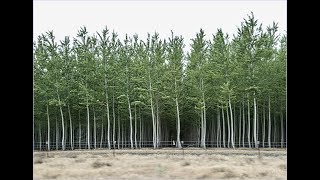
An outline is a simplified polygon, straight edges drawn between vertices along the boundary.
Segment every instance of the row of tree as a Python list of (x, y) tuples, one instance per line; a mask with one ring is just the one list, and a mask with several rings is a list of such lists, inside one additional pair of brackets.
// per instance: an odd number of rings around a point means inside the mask
[(115, 32), (110, 33), (106, 27), (101, 33), (89, 36), (85, 27), (80, 28), (76, 37), (71, 41), (69, 37), (57, 43), (52, 31), (40, 35), (34, 45), (34, 145), (38, 148), (54, 149), (97, 148), (135, 148), (148, 147), (159, 148), (173, 141), (178, 148), (182, 147), (181, 140), (186, 144), (203, 147), (256, 147), (260, 144), (264, 147), (286, 147), (286, 129), (287, 125), (286, 106), (286, 36), (278, 34), (276, 22), (264, 29), (251, 13), (241, 24), (236, 34), (231, 40), (220, 28), (210, 40), (206, 40), (204, 31), (201, 29), (192, 40), (190, 52), (184, 53), (184, 38), (173, 34), (167, 39), (160, 39), (158, 33), (149, 34), (145, 41), (139, 39), (137, 35), (120, 40)]

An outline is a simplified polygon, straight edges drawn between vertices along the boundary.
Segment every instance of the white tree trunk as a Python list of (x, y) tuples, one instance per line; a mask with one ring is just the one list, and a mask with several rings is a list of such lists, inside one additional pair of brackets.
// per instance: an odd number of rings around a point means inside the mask
[(139, 125), (139, 129), (140, 127), (139, 132), (139, 148), (141, 148), (142, 134), (142, 121), (141, 123), (142, 119), (140, 109), (139, 107), (139, 120), (140, 118)]
[(87, 100), (86, 108), (87, 110), (87, 146), (89, 150), (90, 148), (90, 124), (89, 113), (89, 109), (88, 98)]
[(41, 152), (42, 146), (41, 143), (42, 145), (41, 131), (41, 126), (39, 123), (39, 149)]
[(130, 130), (130, 146), (132, 150), (134, 148), (133, 143), (133, 133), (132, 120), (131, 105), (129, 97), (129, 94), (127, 94), (128, 108), (129, 112), (129, 116)]
[(238, 132), (239, 130), (238, 134), (239, 132), (238, 139), (239, 143), (238, 141), (238, 147), (240, 147), (241, 143), (241, 129), (242, 123), (241, 125), (242, 119), (241, 107), (239, 104), (239, 128)]
[(160, 145), (160, 126), (161, 128), (160, 123), (159, 110), (159, 106), (158, 99), (156, 99), (156, 130), (157, 128), (156, 135), (156, 147), (158, 148)]
[(243, 108), (242, 115), (243, 115), (242, 118), (242, 123), (243, 127), (242, 132), (243, 132), (242, 137), (242, 143), (244, 148), (245, 146), (245, 112), (244, 101), (242, 101), (242, 110)]
[(233, 124), (233, 116), (231, 103), (230, 96), (229, 97), (229, 105), (230, 113), (231, 127), (231, 140), (232, 148), (235, 148), (234, 143), (234, 134), (233, 129), (234, 131)]
[(107, 89), (108, 87), (107, 82), (107, 78), (105, 78), (105, 92), (106, 90), (105, 94), (106, 98), (106, 102), (107, 118), (107, 137), (108, 149), (110, 149), (111, 148), (110, 143), (110, 114), (109, 110), (108, 93)]
[(177, 94), (177, 86), (176, 77), (175, 80), (175, 93), (176, 95), (175, 99), (176, 105), (177, 121), (177, 145), (178, 148), (183, 148), (181, 147), (180, 136), (180, 119), (179, 110), (179, 106)]
[(57, 94), (59, 103), (60, 112), (61, 116), (62, 128), (62, 150), (65, 150), (65, 137), (64, 134), (65, 136), (64, 124), (64, 120), (62, 108), (60, 98), (57, 90)]
[(221, 147), (221, 133), (220, 118), (220, 112), (218, 106), (217, 108), (217, 138), (216, 139), (217, 143), (217, 147)]
[(103, 138), (103, 132), (104, 134), (103, 129), (103, 120), (101, 123), (101, 133), (100, 144), (100, 148), (102, 148)]
[(121, 138), (120, 140), (121, 130), (120, 122), (120, 118), (119, 107), (118, 109), (118, 114), (117, 118), (118, 116), (117, 122), (118, 120), (118, 144), (117, 142), (118, 146), (118, 149), (120, 149), (120, 142)]
[(223, 131), (222, 130), (223, 142), (223, 148), (225, 148), (226, 147), (225, 142), (225, 125), (224, 112), (223, 107), (221, 108), (222, 112), (222, 118), (223, 122), (222, 127), (223, 125), (222, 129)]
[(115, 114), (114, 99), (114, 88), (113, 90), (113, 94), (112, 99), (113, 97), (112, 104), (112, 109), (113, 113), (112, 111), (113, 115), (113, 132), (112, 141), (114, 142), (112, 142), (114, 146), (114, 150), (115, 148), (115, 142), (114, 144), (115, 140), (115, 133), (116, 135), (115, 128)]
[(230, 135), (230, 120), (229, 116), (228, 103), (227, 105), (226, 111), (227, 119), (227, 126), (228, 130), (227, 128), (228, 132), (228, 142), (227, 146), (229, 149), (230, 145), (231, 138)]
[(150, 101), (152, 119), (153, 133), (152, 132), (153, 136), (153, 147), (155, 150), (156, 146), (156, 126), (154, 109), (153, 104), (152, 88), (151, 83), (151, 78), (149, 73), (149, 85)]
[(135, 117), (134, 122), (135, 120), (134, 124), (135, 124), (134, 130), (135, 128), (134, 132), (135, 146), (135, 148), (138, 148), (137, 141), (137, 117), (136, 108), (136, 104), (134, 107), (135, 115)]
[(262, 136), (262, 146), (264, 149), (265, 145), (264, 147), (265, 141), (265, 103), (264, 101), (263, 110), (263, 121)]
[(268, 145), (270, 149), (271, 147), (271, 110), (270, 95), (269, 98), (268, 105), (269, 109), (268, 114), (269, 119), (268, 124)]
[(284, 138), (284, 131), (283, 133), (284, 128), (283, 121), (283, 117), (282, 108), (280, 108), (280, 116), (281, 130), (281, 148), (283, 148)]
[(56, 150), (58, 150), (59, 146), (58, 146), (59, 132), (57, 119), (57, 115), (56, 118), (56, 122), (55, 120), (56, 128)]
[(72, 151), (74, 148), (73, 143), (72, 138), (73, 140), (73, 135), (72, 131), (73, 133), (72, 128), (73, 130), (72, 126), (72, 122), (70, 108), (68, 103), (68, 110), (69, 116), (70, 130), (70, 142), (71, 140), (70, 144)]
[(203, 79), (201, 79), (201, 83), (202, 97), (203, 104), (202, 117), (202, 130), (201, 145), (202, 148), (206, 148), (206, 143), (205, 145), (206, 137), (206, 106), (205, 101), (204, 86)]
[(82, 136), (81, 132), (81, 128), (80, 117), (79, 119), (79, 149), (81, 149), (81, 134)]
[(180, 135), (180, 122), (179, 109), (179, 105), (178, 100), (179, 99), (175, 98), (176, 105), (177, 119), (177, 140), (176, 144), (177, 142), (177, 147), (180, 148), (181, 148)]
[(251, 141), (250, 136), (251, 138), (250, 133), (250, 109), (249, 100), (249, 96), (247, 101), (248, 109), (248, 137), (247, 135), (248, 139), (248, 144), (250, 149), (251, 147)]
[(94, 124), (94, 136), (93, 134), (94, 138), (94, 149), (98, 148), (97, 147), (97, 142), (96, 144), (97, 140), (96, 127), (96, 122), (95, 111), (93, 107)]
[(255, 93), (254, 95), (254, 133), (253, 131), (254, 135), (253, 133), (254, 136), (255, 148), (258, 148), (257, 137), (257, 111), (256, 102)]
[(47, 142), (47, 148), (49, 152), (50, 150), (50, 122), (49, 113), (49, 109), (48, 104), (46, 105), (47, 109), (47, 119), (48, 127)]

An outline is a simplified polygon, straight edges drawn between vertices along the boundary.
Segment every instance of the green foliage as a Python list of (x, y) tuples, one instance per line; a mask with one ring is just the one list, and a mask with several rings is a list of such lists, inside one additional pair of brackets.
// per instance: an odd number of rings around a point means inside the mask
[[(168, 39), (161, 39), (158, 33), (149, 34), (145, 41), (139, 39), (138, 34), (130, 38), (127, 34), (124, 40), (120, 40), (115, 32), (111, 33), (107, 27), (94, 35), (90, 36), (85, 26), (81, 27), (75, 38), (66, 37), (57, 44), (53, 31), (40, 35), (34, 45), (34, 100), (35, 124), (45, 123), (47, 103), (54, 111), (53, 116), (60, 116), (57, 107), (65, 108), (70, 104), (71, 112), (81, 114), (81, 118), (78, 118), (78, 114), (71, 114), (78, 121), (85, 121), (81, 113), (85, 110), (86, 105), (93, 105), (102, 114), (108, 100), (110, 106), (114, 99), (115, 111), (126, 112), (122, 110), (128, 106), (127, 97), (130, 97), (130, 104), (141, 108), (142, 116), (147, 118), (146, 122), (151, 122), (150, 101), (156, 102), (159, 107), (160, 117), (164, 124), (175, 125), (175, 98), (179, 99), (182, 127), (193, 126), (199, 122), (200, 113), (205, 107), (211, 117), (217, 107), (225, 108), (229, 99), (233, 102), (241, 102), (246, 98), (256, 97), (258, 101), (266, 101), (270, 95), (275, 108), (285, 104), (286, 96), (286, 60), (287, 36), (278, 34), (278, 26), (275, 22), (264, 30), (252, 12), (238, 28), (238, 32), (229, 41), (229, 35), (218, 29), (211, 40), (205, 40), (206, 34), (201, 28), (192, 40), (190, 53), (183, 52), (185, 46), (183, 37), (172, 34)], [(128, 126), (127, 110), (125, 115), (121, 113), (121, 122)], [(104, 119), (105, 114), (98, 118)]]

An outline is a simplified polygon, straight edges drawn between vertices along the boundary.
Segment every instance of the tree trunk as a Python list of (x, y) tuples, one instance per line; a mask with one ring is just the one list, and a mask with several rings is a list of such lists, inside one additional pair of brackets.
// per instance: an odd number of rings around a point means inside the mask
[(229, 94), (229, 105), (230, 113), (231, 127), (231, 140), (232, 148), (235, 148), (234, 143), (234, 136), (233, 133), (234, 135), (233, 129), (234, 131), (233, 124), (233, 116), (231, 103), (230, 96)]
[(60, 98), (57, 90), (57, 94), (59, 103), (60, 112), (61, 116), (62, 128), (62, 150), (65, 150), (65, 137), (64, 134), (65, 136), (64, 124), (64, 120), (62, 108)]
[(102, 148), (103, 138), (103, 120), (101, 123), (101, 133), (100, 144), (100, 148)]
[(87, 100), (86, 108), (87, 110), (87, 146), (89, 150), (90, 148), (90, 128), (89, 113), (89, 109), (88, 98)]
[(118, 116), (117, 122), (118, 120), (118, 144), (117, 142), (118, 146), (118, 149), (120, 149), (120, 139), (121, 141), (120, 136), (121, 130), (120, 126), (121, 128), (120, 123), (120, 119), (119, 106), (118, 108), (118, 114), (117, 118)]
[(152, 118), (153, 134), (153, 147), (155, 150), (156, 146), (156, 126), (154, 110), (153, 107), (154, 109), (153, 104), (153, 98), (152, 93), (151, 78), (149, 73), (149, 88), (150, 98), (151, 112)]
[(141, 148), (142, 134), (142, 124), (141, 120), (142, 120), (140, 108), (139, 106), (139, 120), (140, 118), (139, 125), (139, 129), (140, 127), (139, 132), (139, 148)]
[[(114, 90), (113, 88), (112, 100), (113, 98), (112, 102), (112, 106), (113, 120), (113, 132), (112, 141), (114, 142), (112, 142), (114, 146), (114, 150), (115, 148), (115, 133), (116, 135), (115, 128), (115, 114), (114, 99)], [(113, 85), (114, 87), (114, 84)]]
[(223, 125), (222, 123), (223, 129), (222, 127), (223, 131), (222, 133), (223, 137), (223, 148), (225, 148), (226, 147), (225, 142), (225, 125), (224, 112), (223, 107), (221, 108), (222, 110), (222, 115)]
[(81, 149), (81, 129), (80, 116), (80, 109), (79, 112), (79, 139), (78, 137), (79, 143), (79, 149)]
[(200, 143), (200, 147), (204, 148), (205, 144), (204, 143), (203, 137), (204, 125), (203, 115), (203, 111), (204, 110), (200, 109), (200, 113), (201, 127), (200, 126), (201, 130), (200, 140), (201, 138)]
[(175, 92), (176, 96), (175, 99), (176, 105), (177, 121), (177, 145), (178, 148), (182, 148), (180, 140), (180, 119), (179, 110), (179, 106), (177, 94), (177, 86), (176, 77), (175, 79)]
[(98, 148), (97, 147), (96, 140), (97, 142), (96, 128), (96, 122), (95, 111), (93, 107), (94, 122), (94, 136), (93, 134), (94, 138), (94, 149)]
[(57, 115), (56, 117), (56, 123), (55, 121), (56, 127), (56, 150), (60, 149), (59, 148), (58, 144), (59, 134), (58, 124), (57, 119)]
[(226, 110), (227, 120), (227, 126), (228, 130), (227, 128), (228, 132), (228, 142), (227, 146), (229, 149), (230, 145), (230, 139), (231, 141), (230, 132), (230, 120), (229, 116), (228, 103), (227, 106)]
[(181, 148), (180, 135), (180, 120), (179, 109), (179, 105), (178, 100), (179, 99), (175, 98), (176, 105), (177, 119), (177, 140), (176, 144), (177, 142), (177, 147), (180, 148)]
[(258, 148), (257, 137), (257, 111), (256, 102), (255, 93), (254, 95), (254, 133), (253, 131), (254, 135), (253, 133), (254, 136), (255, 148)]
[(268, 126), (268, 145), (270, 149), (271, 147), (271, 107), (270, 103), (271, 105), (270, 100), (270, 94), (269, 96), (268, 106), (269, 108), (268, 115), (269, 119)]
[(79, 120), (79, 149), (81, 149), (81, 124)]
[(134, 122), (135, 120), (134, 124), (135, 124), (134, 130), (135, 128), (134, 132), (135, 146), (135, 148), (138, 148), (137, 141), (137, 117), (136, 108), (136, 104), (134, 107), (135, 115), (135, 117)]
[(159, 105), (158, 98), (157, 96), (156, 103), (156, 130), (157, 128), (156, 135), (156, 147), (159, 148), (160, 144), (160, 126), (161, 128), (159, 113)]
[(48, 130), (47, 134), (48, 132), (47, 137), (47, 148), (49, 152), (50, 150), (50, 125), (49, 112), (49, 108), (48, 104), (46, 105), (47, 109), (47, 118), (48, 126)]
[(134, 148), (133, 143), (133, 131), (132, 133), (133, 129), (132, 124), (132, 119), (131, 106), (129, 96), (129, 94), (127, 94), (128, 107), (129, 113), (129, 117), (130, 129), (130, 133), (129, 131), (130, 135), (130, 146), (132, 150)]
[(241, 109), (241, 105), (239, 105), (239, 128), (238, 132), (239, 130), (238, 134), (239, 132), (238, 139), (239, 143), (238, 141), (238, 147), (242, 146), (241, 145), (241, 124), (242, 120), (241, 116), (242, 118)]
[(39, 123), (39, 148), (40, 152), (42, 149), (42, 145), (40, 144), (42, 144), (41, 131), (41, 126)]
[(262, 136), (262, 146), (264, 149), (265, 145), (265, 103), (264, 101), (263, 110), (263, 121)]
[(283, 118), (282, 107), (282, 103), (280, 103), (280, 121), (281, 125), (280, 123), (281, 129), (281, 148), (283, 148), (284, 136), (284, 134), (283, 129), (284, 131)]
[(242, 135), (242, 143), (244, 148), (245, 146), (245, 113), (244, 100), (242, 102), (242, 109), (243, 107), (242, 116), (243, 114), (242, 119), (243, 129), (242, 130), (243, 134)]
[(70, 142), (71, 140), (70, 145), (72, 151), (74, 148), (73, 142), (72, 141), (73, 135), (72, 131), (73, 133), (72, 128), (72, 122), (70, 108), (68, 103), (68, 111), (69, 115), (70, 129)]
[(217, 108), (217, 138), (216, 139), (217, 143), (217, 147), (221, 147), (221, 132), (220, 117), (220, 112), (218, 106)]
[(107, 80), (107, 76), (105, 79), (105, 90), (106, 102), (107, 118), (107, 137), (108, 149), (111, 149), (110, 142), (110, 114), (109, 109), (108, 94), (107, 87), (108, 89)]
[(250, 133), (250, 109), (249, 100), (249, 96), (247, 100), (248, 110), (248, 137), (247, 135), (248, 139), (248, 144), (250, 149), (251, 147), (251, 141), (250, 136), (251, 138)]
[(206, 148), (206, 143), (205, 145), (206, 137), (206, 106), (205, 102), (204, 87), (203, 79), (201, 79), (201, 83), (202, 95), (203, 106), (202, 115), (202, 129), (201, 146), (202, 148)]

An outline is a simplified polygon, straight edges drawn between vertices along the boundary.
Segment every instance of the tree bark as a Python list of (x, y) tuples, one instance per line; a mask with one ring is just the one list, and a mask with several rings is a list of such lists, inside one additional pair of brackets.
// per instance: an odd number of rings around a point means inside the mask
[(73, 135), (72, 131), (73, 133), (72, 128), (72, 122), (70, 108), (68, 103), (68, 111), (69, 115), (70, 129), (70, 142), (71, 140), (70, 145), (72, 151), (74, 148), (73, 142), (72, 141)]
[(245, 146), (245, 113), (244, 100), (242, 102), (242, 110), (243, 108), (242, 115), (242, 123), (243, 127), (242, 132), (242, 143), (244, 148)]
[(47, 109), (47, 118), (48, 126), (48, 130), (47, 134), (48, 132), (47, 137), (47, 148), (49, 152), (50, 150), (50, 123), (49, 112), (49, 108), (48, 104), (46, 105)]
[(96, 130), (96, 122), (95, 111), (93, 107), (94, 122), (94, 136), (93, 134), (94, 138), (94, 149), (98, 148), (97, 147), (97, 142), (96, 144), (97, 139)]
[(265, 145), (265, 103), (264, 101), (263, 110), (263, 121), (262, 136), (262, 146), (264, 149)]
[(268, 124), (268, 145), (270, 149), (271, 147), (271, 107), (270, 98), (270, 94), (269, 96), (268, 106), (269, 108), (268, 115), (269, 119)]
[(217, 141), (216, 139), (217, 143), (217, 147), (221, 147), (221, 131), (220, 118), (220, 114), (219, 107), (217, 107)]
[(175, 93), (176, 95), (175, 99), (176, 105), (177, 121), (177, 145), (178, 148), (183, 148), (181, 147), (180, 136), (180, 119), (179, 110), (179, 106), (177, 94), (177, 86), (176, 77), (175, 80)]
[(149, 87), (150, 99), (151, 113), (152, 117), (152, 121), (153, 133), (152, 132), (153, 140), (153, 147), (155, 150), (156, 146), (156, 126), (154, 110), (153, 107), (154, 109), (153, 105), (153, 101), (152, 90), (151, 81), (150, 72), (149, 75)]
[(62, 128), (62, 141), (61, 139), (62, 143), (62, 150), (65, 150), (65, 138), (64, 134), (65, 136), (64, 125), (64, 120), (62, 108), (60, 98), (58, 91), (57, 90), (57, 94), (59, 103), (59, 107), (61, 116)]
[(111, 149), (110, 142), (110, 114), (109, 110), (108, 93), (107, 87), (108, 89), (107, 81), (107, 77), (105, 77), (105, 90), (106, 102), (107, 118), (107, 139), (108, 149)]
[(57, 115), (56, 117), (56, 123), (55, 121), (56, 127), (56, 150), (60, 149), (59, 148), (58, 144), (59, 134), (58, 124), (57, 119)]
[(179, 105), (177, 97), (175, 100), (176, 101), (176, 105), (177, 119), (177, 140), (176, 144), (177, 142), (177, 147), (180, 148), (181, 148), (180, 135), (180, 120), (179, 109)]
[(121, 141), (120, 137), (121, 133), (121, 129), (120, 126), (121, 128), (120, 123), (120, 118), (119, 107), (118, 110), (118, 114), (117, 118), (118, 116), (117, 122), (118, 120), (118, 144), (117, 142), (118, 146), (118, 149), (120, 149), (120, 139)]
[(241, 109), (241, 105), (239, 105), (239, 128), (238, 132), (239, 130), (238, 134), (239, 132), (238, 138), (239, 144), (238, 142), (238, 147), (242, 146), (241, 145), (241, 129), (242, 123), (241, 125), (242, 120), (241, 116), (242, 117)]
[(42, 149), (42, 145), (40, 144), (42, 144), (41, 131), (41, 126), (39, 123), (39, 148), (40, 152)]
[(135, 114), (134, 125), (135, 125), (134, 130), (135, 128), (134, 132), (135, 146), (135, 148), (138, 148), (137, 141), (137, 117), (136, 108), (136, 104), (134, 107)]
[(89, 150), (90, 148), (90, 122), (89, 119), (90, 121), (89, 116), (89, 109), (88, 98), (87, 100), (86, 108), (87, 110), (87, 146)]
[(103, 120), (101, 123), (101, 133), (100, 144), (100, 148), (102, 148), (103, 138)]
[(254, 136), (255, 148), (258, 148), (257, 137), (257, 111), (256, 102), (255, 93), (254, 95), (254, 133), (253, 131), (254, 135), (253, 133)]
[[(113, 128), (112, 141), (114, 142), (112, 142), (114, 146), (114, 150), (115, 148), (115, 133), (116, 135), (115, 128), (115, 114), (114, 99), (114, 89), (113, 87), (112, 100), (112, 106), (113, 120)], [(114, 87), (114, 82), (113, 85)]]
[(225, 148), (226, 147), (225, 142), (225, 125), (224, 112), (223, 107), (221, 108), (222, 112), (222, 118), (223, 122), (222, 126), (224, 127), (222, 127), (223, 131), (222, 133), (223, 139), (223, 148)]
[(130, 132), (130, 146), (132, 150), (134, 148), (133, 143), (133, 134), (132, 130), (133, 132), (132, 121), (132, 116), (131, 109), (131, 105), (129, 97), (129, 94), (127, 94), (128, 107), (129, 115), (130, 130), (129, 134)]
[(229, 149), (230, 145), (230, 139), (231, 141), (230, 132), (230, 120), (229, 115), (228, 104), (225, 105), (227, 105), (226, 110), (227, 119), (227, 123), (228, 137), (228, 141), (227, 146)]
[(231, 127), (231, 140), (232, 148), (235, 148), (234, 141), (234, 134), (233, 129), (234, 131), (233, 124), (233, 116), (231, 103), (230, 96), (229, 94), (229, 105), (230, 113)]
[(251, 138), (250, 133), (250, 109), (249, 100), (249, 96), (247, 100), (248, 110), (248, 137), (247, 135), (248, 139), (248, 145), (250, 149), (251, 147), (251, 141), (250, 136)]

